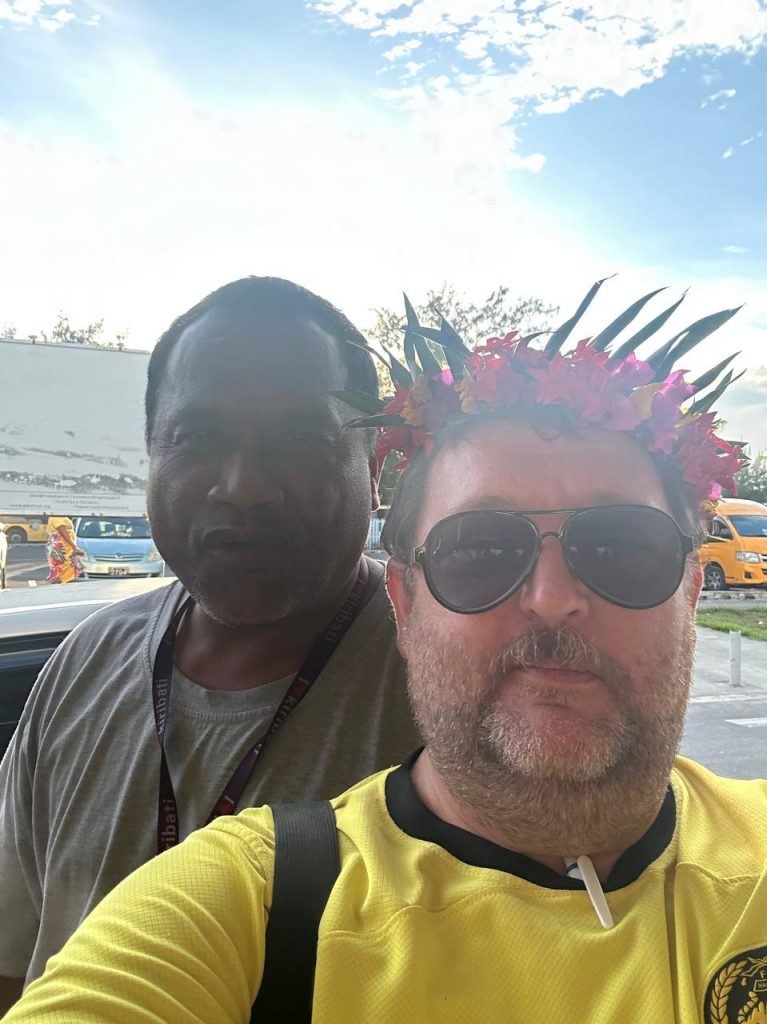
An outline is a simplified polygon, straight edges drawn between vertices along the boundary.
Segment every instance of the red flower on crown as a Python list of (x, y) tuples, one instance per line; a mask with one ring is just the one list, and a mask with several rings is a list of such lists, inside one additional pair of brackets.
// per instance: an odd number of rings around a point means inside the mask
[[(408, 331), (437, 342), (449, 357), (452, 370), (418, 374), (409, 388), (397, 382), (394, 397), (383, 407), (383, 417), (372, 417), (369, 424), (381, 427), (377, 450), (381, 460), (394, 450), (402, 454), (404, 466), (421, 450), (431, 453), (438, 432), (453, 422), (495, 410), (549, 406), (561, 408), (576, 426), (592, 426), (629, 433), (652, 453), (660, 454), (677, 463), (684, 480), (703, 504), (718, 498), (724, 489), (734, 491), (733, 476), (746, 461), (740, 449), (718, 437), (716, 415), (708, 410), (715, 396), (720, 395), (733, 378), (731, 372), (714, 387), (715, 394), (702, 399), (681, 369), (669, 373), (659, 381), (656, 366), (673, 363), (676, 344), (683, 353), (726, 321), (738, 310), (724, 310), (696, 322), (661, 348), (647, 361), (639, 360), (632, 351), (619, 359), (608, 351), (609, 344), (657, 292), (644, 297), (618, 317), (597, 339), (584, 339), (566, 354), (558, 349), (603, 282), (598, 282), (585, 298), (574, 317), (561, 326), (544, 349), (535, 349), (517, 330), (491, 339), (469, 351), (446, 322), (438, 332), (422, 330), (408, 302)], [(678, 302), (631, 339), (635, 345), (651, 336), (677, 307)], [(716, 377), (716, 371), (707, 374), (698, 382), (704, 390)], [(434, 359), (421, 348), (422, 362), (434, 369)]]

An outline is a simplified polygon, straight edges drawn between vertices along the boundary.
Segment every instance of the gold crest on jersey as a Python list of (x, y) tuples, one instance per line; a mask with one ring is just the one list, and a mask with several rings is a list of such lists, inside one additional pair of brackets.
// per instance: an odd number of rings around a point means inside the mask
[(705, 999), (704, 1024), (767, 1024), (767, 945), (743, 953), (730, 959), (713, 976), (709, 984)]

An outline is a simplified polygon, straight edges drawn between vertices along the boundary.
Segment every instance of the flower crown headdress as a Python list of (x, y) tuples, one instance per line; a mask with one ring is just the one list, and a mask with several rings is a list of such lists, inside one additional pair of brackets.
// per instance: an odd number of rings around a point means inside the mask
[(735, 379), (729, 365), (738, 353), (734, 353), (690, 383), (686, 379), (686, 371), (673, 369), (677, 361), (736, 314), (740, 307), (708, 315), (675, 334), (646, 359), (638, 359), (634, 350), (657, 333), (684, 300), (684, 295), (616, 348), (610, 346), (662, 289), (644, 295), (595, 336), (580, 341), (564, 354), (561, 349), (605, 280), (593, 285), (572, 317), (551, 333), (544, 347), (532, 347), (532, 341), (549, 331), (523, 336), (515, 330), (470, 349), (444, 317), (439, 328), (423, 327), (407, 297), (403, 363), (387, 350), (388, 362), (370, 347), (368, 351), (386, 364), (396, 390), (393, 399), (379, 400), (348, 387), (335, 395), (367, 415), (350, 424), (354, 426), (379, 428), (377, 451), (380, 465), (390, 452), (398, 452), (406, 466), (422, 448), (429, 455), (440, 429), (477, 414), (545, 406), (559, 406), (575, 425), (622, 431), (634, 436), (648, 451), (676, 463), (687, 486), (703, 506), (720, 498), (723, 489), (734, 491), (733, 474), (747, 462), (740, 444), (723, 440), (716, 432), (719, 425), (712, 407)]

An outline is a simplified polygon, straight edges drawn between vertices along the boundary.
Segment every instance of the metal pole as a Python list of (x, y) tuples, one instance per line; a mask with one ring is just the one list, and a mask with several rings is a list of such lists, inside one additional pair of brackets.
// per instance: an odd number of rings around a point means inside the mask
[(741, 687), (741, 639), (742, 635), (740, 631), (731, 631), (729, 635), (730, 639), (730, 656), (729, 660), (730, 670), (730, 685), (733, 687)]

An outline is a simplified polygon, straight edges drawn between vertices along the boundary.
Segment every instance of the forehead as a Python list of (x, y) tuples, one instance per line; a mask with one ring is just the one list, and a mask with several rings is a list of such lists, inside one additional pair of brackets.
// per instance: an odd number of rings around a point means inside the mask
[(163, 403), (193, 402), (202, 399), (209, 405), (242, 401), (255, 402), (265, 411), (274, 406), (304, 404), (308, 401), (331, 402), (329, 392), (344, 386), (346, 373), (336, 340), (311, 319), (278, 317), (255, 314), (232, 314), (210, 309), (182, 331), (172, 350), (162, 383)]
[(479, 423), (466, 435), (442, 448), (435, 456), (427, 478), (421, 518), (421, 535), (444, 516), (467, 508), (489, 506), (521, 510), (578, 508), (604, 504), (647, 504), (669, 511), (660, 478), (648, 454), (631, 438), (623, 433), (591, 429), (550, 438), (543, 437), (532, 428), (497, 420)]

